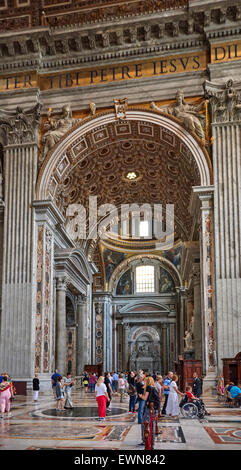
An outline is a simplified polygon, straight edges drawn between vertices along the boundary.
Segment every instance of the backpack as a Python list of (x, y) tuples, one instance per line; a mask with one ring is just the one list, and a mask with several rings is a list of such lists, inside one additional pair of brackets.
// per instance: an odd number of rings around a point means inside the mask
[(157, 410), (159, 409), (160, 405), (160, 400), (158, 392), (155, 387), (152, 387), (147, 400), (146, 405), (149, 409), (150, 405), (150, 403), (154, 403), (154, 409)]

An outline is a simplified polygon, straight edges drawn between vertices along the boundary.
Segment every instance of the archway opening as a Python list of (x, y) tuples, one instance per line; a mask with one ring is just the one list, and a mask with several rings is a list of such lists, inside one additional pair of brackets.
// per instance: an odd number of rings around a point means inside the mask
[[(184, 334), (189, 330), (193, 317), (192, 303), (184, 302), (181, 296), (181, 289), (192, 290), (192, 286), (187, 286), (183, 273), (185, 261), (183, 255), (187, 250), (188, 244), (199, 243), (199, 219), (189, 211), (194, 187), (206, 187), (212, 183), (212, 171), (209, 156), (197, 136), (189, 132), (176, 120), (150, 110), (128, 110), (125, 119), (119, 121), (114, 114), (108, 112), (86, 120), (67, 133), (48, 155), (40, 171), (37, 186), (37, 198), (41, 200), (52, 199), (64, 218), (66, 231), (77, 247), (84, 251), (89, 262), (93, 262), (97, 268), (93, 285), (93, 323), (92, 346), (92, 363), (101, 362), (105, 368), (126, 368), (130, 362), (129, 337), (129, 324), (139, 320), (131, 308), (141, 295), (153, 301), (157, 296), (164, 307), (166, 317), (164, 330), (159, 334), (165, 337), (162, 344), (166, 351), (165, 367), (174, 363), (179, 353), (185, 351)], [(166, 266), (160, 266), (158, 289), (156, 277), (152, 291), (144, 290), (137, 293), (136, 278), (130, 268), (137, 255), (142, 264), (147, 254), (166, 260)], [(161, 244), (167, 231), (167, 218), (170, 206), (175, 208), (172, 243)], [(155, 207), (161, 205), (163, 210), (158, 221), (161, 233), (155, 234), (153, 220), (146, 220), (146, 208), (153, 214)], [(147, 317), (160, 323), (162, 308)], [(122, 218), (122, 208), (127, 205), (132, 208), (132, 214)], [(99, 293), (106, 293), (107, 303), (99, 302)], [(124, 319), (124, 326), (128, 326), (128, 334), (123, 327), (123, 307), (128, 307)], [(102, 312), (101, 321), (94, 321), (98, 309)], [(107, 227), (108, 237), (103, 237), (103, 229)], [(98, 345), (94, 332), (98, 325)], [(199, 256), (196, 250), (195, 263), (199, 264)], [(133, 316), (131, 321), (127, 318), (129, 314)], [(96, 212), (93, 218), (93, 204)], [(111, 318), (110, 325), (105, 324)]]

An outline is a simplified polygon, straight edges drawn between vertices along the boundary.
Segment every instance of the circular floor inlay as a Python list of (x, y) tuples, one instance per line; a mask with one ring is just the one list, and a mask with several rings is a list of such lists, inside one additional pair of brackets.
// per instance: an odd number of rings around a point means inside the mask
[[(63, 411), (52, 409), (42, 410), (42, 414), (49, 416), (56, 417), (70, 417), (91, 418), (98, 417), (98, 408), (96, 407), (75, 407), (72, 409), (67, 409)], [(106, 417), (123, 414), (128, 412), (124, 409), (120, 408), (112, 408), (111, 411), (106, 413)]]

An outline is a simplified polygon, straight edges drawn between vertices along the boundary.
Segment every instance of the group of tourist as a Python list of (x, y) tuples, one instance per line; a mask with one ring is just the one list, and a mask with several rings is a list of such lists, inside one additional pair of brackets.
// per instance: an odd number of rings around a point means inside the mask
[(71, 373), (69, 373), (64, 377), (60, 374), (59, 373), (57, 368), (51, 378), (52, 384), (52, 388), (54, 397), (56, 400), (56, 410), (62, 411), (73, 408), (71, 397), (72, 386), (76, 383), (74, 381), (72, 378)]

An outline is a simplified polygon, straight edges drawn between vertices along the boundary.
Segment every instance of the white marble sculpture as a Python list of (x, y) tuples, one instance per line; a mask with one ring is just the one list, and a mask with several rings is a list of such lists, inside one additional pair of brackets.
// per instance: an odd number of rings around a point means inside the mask
[(187, 103), (184, 99), (184, 94), (182, 90), (178, 90), (176, 94), (176, 101), (173, 105), (164, 107), (160, 107), (156, 106), (154, 102), (151, 103), (151, 108), (155, 110), (164, 112), (172, 115), (176, 117), (181, 120), (184, 124), (184, 125), (187, 130), (197, 133), (195, 134), (203, 140), (205, 136), (201, 121), (205, 117), (198, 113), (203, 109), (204, 102), (197, 106)]

